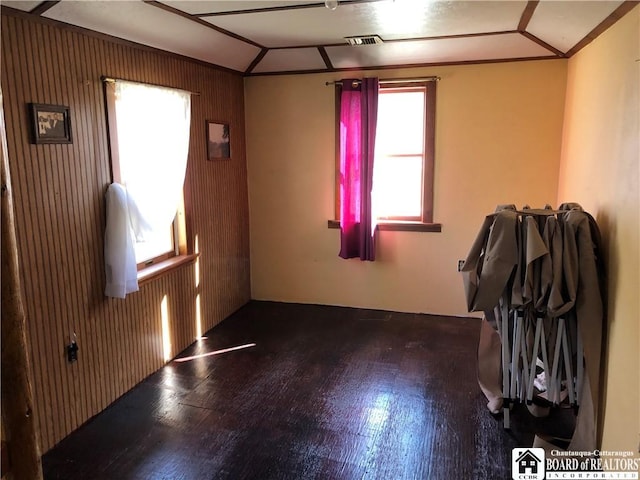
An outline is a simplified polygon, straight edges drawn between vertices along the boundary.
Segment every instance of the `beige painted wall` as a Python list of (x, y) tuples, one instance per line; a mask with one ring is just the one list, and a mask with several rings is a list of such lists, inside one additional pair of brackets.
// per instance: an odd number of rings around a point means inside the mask
[(443, 224), (442, 233), (379, 232), (377, 259), (375, 263), (339, 259), (339, 231), (326, 226), (334, 211), (334, 89), (324, 82), (341, 78), (340, 74), (319, 74), (245, 78), (245, 92), (250, 208), (252, 298), (265, 300), (355, 306), (399, 311), (459, 315), (467, 315), (460, 275), (456, 271), (457, 260), (465, 258), (485, 215), (502, 203), (542, 205), (556, 201), (566, 76), (566, 60), (556, 60), (366, 72), (367, 77), (377, 75), (383, 78), (437, 75), (443, 79), (438, 83), (436, 134), (435, 203), (434, 220)]
[(609, 318), (606, 363), (604, 426), (602, 447), (606, 449), (638, 451), (640, 436), (640, 328), (640, 245), (639, 142), (640, 120), (640, 6), (636, 8), (569, 61), (565, 121), (559, 184), (558, 201), (572, 200), (580, 203), (596, 217), (602, 232), (606, 250), (609, 295), (608, 302)]

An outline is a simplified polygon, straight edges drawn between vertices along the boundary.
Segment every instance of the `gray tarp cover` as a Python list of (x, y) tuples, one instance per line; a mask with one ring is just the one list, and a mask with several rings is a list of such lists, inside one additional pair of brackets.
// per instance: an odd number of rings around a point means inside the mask
[[(514, 310), (520, 311), (529, 329), (525, 336), (529, 348), (533, 340), (533, 326), (536, 318), (543, 318), (546, 348), (551, 356), (554, 352), (559, 317), (564, 318), (571, 352), (577, 352), (578, 336), (583, 345), (585, 372), (577, 399), (580, 406), (575, 430), (568, 450), (594, 450), (596, 446), (596, 421), (603, 321), (602, 279), (604, 275), (600, 250), (600, 236), (595, 220), (577, 204), (563, 204), (558, 211), (547, 209), (517, 211), (513, 205), (499, 206), (494, 213), (486, 217), (465, 261), (462, 271), (468, 311), (484, 311), (478, 350), (478, 381), (489, 401), (488, 408), (496, 414), (503, 405), (503, 397), (508, 398), (502, 391), (501, 340), (497, 323), (511, 319)], [(574, 358), (575, 365), (583, 360)]]

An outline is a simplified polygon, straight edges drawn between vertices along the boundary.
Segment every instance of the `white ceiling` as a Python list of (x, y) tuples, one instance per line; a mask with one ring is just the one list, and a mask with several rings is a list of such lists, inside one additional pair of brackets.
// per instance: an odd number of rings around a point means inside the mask
[[(56, 2), (1, 0), (3, 7), (9, 7), (189, 57), (247, 74), (330, 71), (350, 69), (545, 58), (561, 58), (572, 54), (636, 4), (619, 0), (543, 0), (539, 1), (491, 0), (341, 0), (335, 11), (326, 8), (323, 0), (196, 0), (145, 1), (141, 0), (64, 0)], [(386, 42), (380, 45), (348, 46), (343, 37), (378, 34)]]

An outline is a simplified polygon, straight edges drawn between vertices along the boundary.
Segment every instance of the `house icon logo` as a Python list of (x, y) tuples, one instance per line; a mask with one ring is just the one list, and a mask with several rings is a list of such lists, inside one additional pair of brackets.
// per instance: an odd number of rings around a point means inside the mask
[(516, 448), (512, 450), (512, 480), (543, 480), (545, 477), (545, 453), (543, 448)]

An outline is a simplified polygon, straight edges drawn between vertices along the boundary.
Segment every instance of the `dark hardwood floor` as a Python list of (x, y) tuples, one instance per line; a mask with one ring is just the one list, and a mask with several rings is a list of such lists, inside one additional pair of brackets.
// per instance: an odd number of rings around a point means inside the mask
[[(503, 431), (501, 418), (491, 417), (476, 381), (476, 354), (479, 320), (359, 309), (253, 301), (209, 332), (206, 336), (57, 445), (43, 457), (45, 480), (144, 479), (437, 479), (510, 479), (511, 448), (531, 445), (533, 430), (526, 412), (513, 412), (514, 431)], [(217, 350), (254, 343), (253, 347), (207, 356)], [(185, 357), (200, 356), (181, 362)]]

